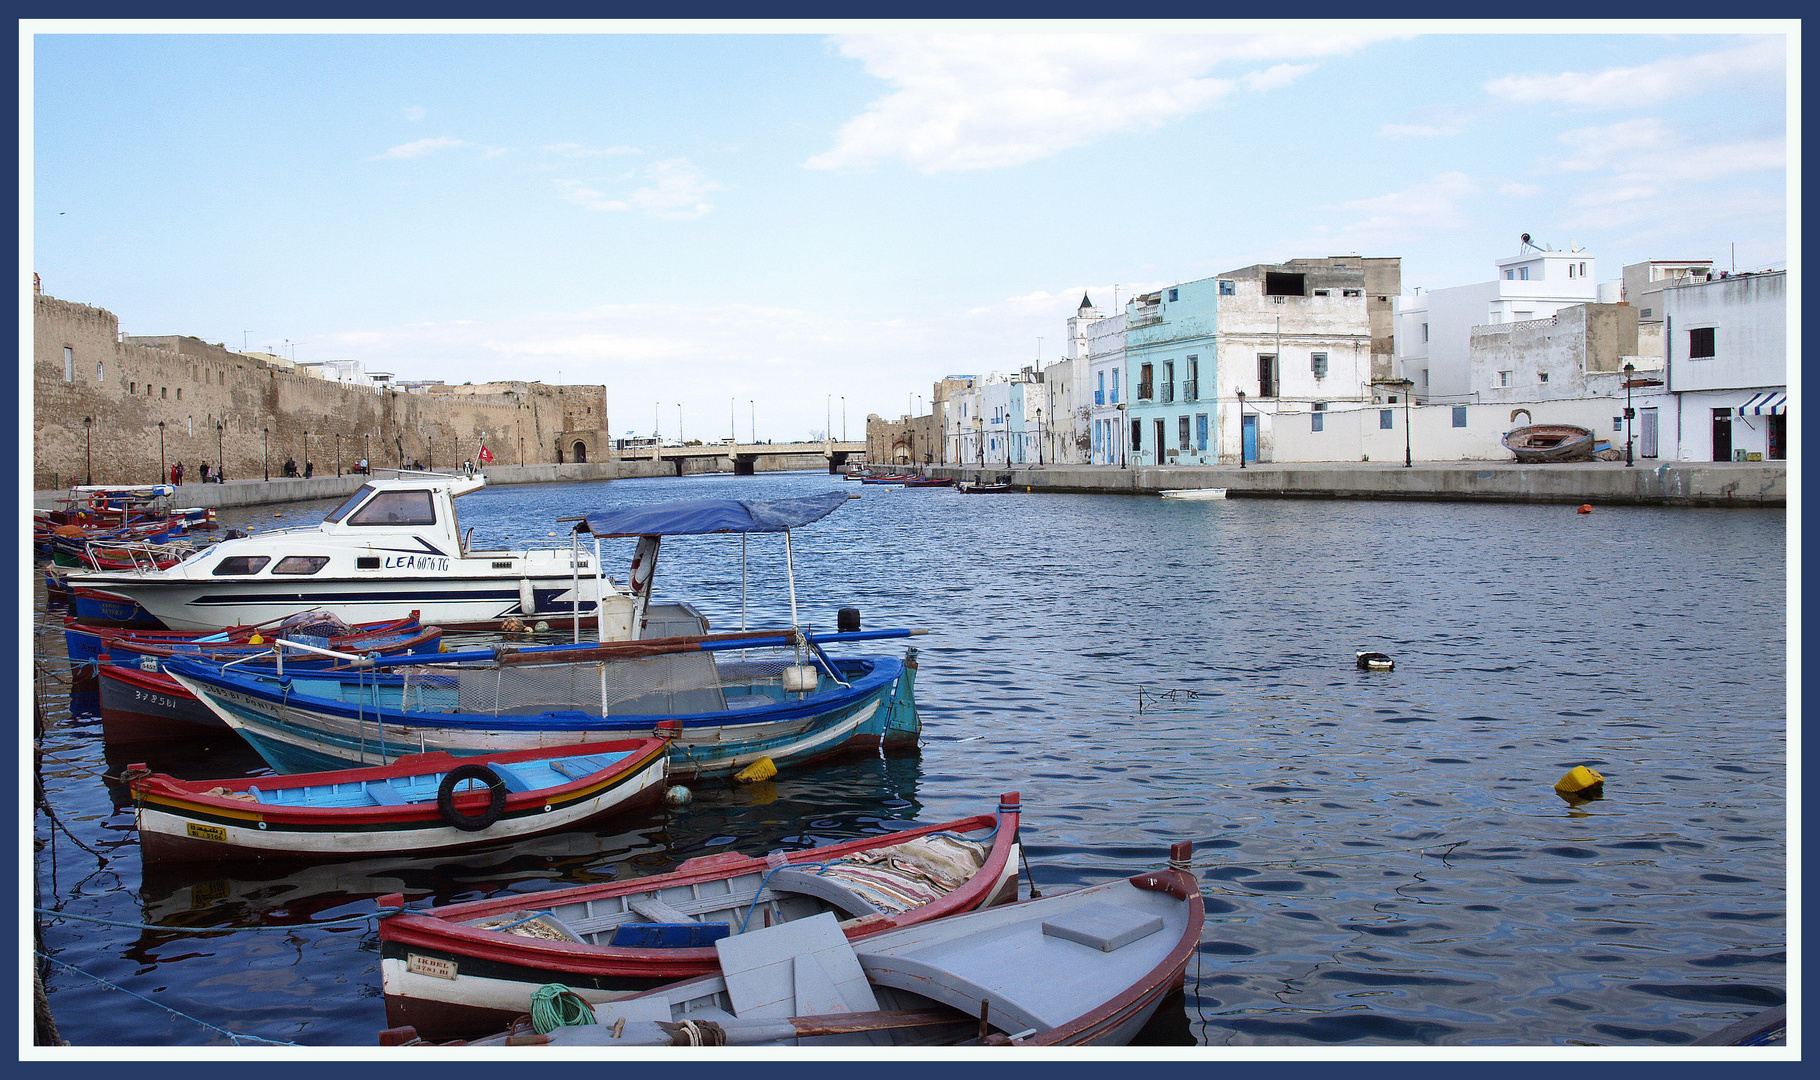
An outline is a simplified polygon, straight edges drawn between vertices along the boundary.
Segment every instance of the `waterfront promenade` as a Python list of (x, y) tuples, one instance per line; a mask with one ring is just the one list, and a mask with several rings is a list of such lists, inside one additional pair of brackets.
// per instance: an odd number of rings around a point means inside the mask
[[(1621, 461), (1530, 465), (1511, 462), (1417, 462), (1408, 467), (1387, 463), (1249, 463), (1242, 469), (1235, 465), (1121, 469), (1109, 466), (933, 465), (923, 467), (928, 475), (989, 482), (1009, 471), (1013, 485), (1034, 492), (1105, 493), (1153, 495), (1163, 490), (1225, 488), (1229, 497), (1460, 501), (1613, 505), (1783, 507), (1787, 505), (1788, 463), (1649, 462), (1627, 468)], [(330, 499), (355, 491), (365, 478), (353, 474), (302, 479), (231, 480), (224, 484), (185, 484), (174, 501), (179, 505), (219, 508)], [(488, 467), (485, 472), (491, 485), (602, 480), (624, 477), (618, 462)], [(65, 491), (34, 492), (34, 506), (50, 508)]]
[(1787, 462), (1742, 463), (1642, 462), (1627, 468), (1623, 462), (1590, 462), (1535, 465), (1512, 462), (1416, 462), (1411, 466), (1386, 463), (1249, 463), (1245, 465), (1120, 468), (1107, 466), (951, 465), (925, 467), (928, 474), (964, 481), (992, 481), (1009, 472), (1013, 486), (1036, 492), (1102, 492), (1152, 495), (1164, 490), (1224, 488), (1230, 497), (1462, 501), (1576, 504), (1771, 507), (1787, 506)]

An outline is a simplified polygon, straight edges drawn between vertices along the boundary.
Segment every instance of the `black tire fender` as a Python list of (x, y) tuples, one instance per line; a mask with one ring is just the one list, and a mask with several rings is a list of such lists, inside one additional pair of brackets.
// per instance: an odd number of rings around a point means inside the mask
[[(451, 826), (461, 831), (476, 832), (488, 828), (501, 817), (507, 798), (507, 789), (503, 780), (492, 770), (483, 764), (469, 763), (455, 767), (445, 775), (438, 789), (437, 805), (442, 818)], [(480, 814), (471, 816), (458, 811), (453, 804), (456, 787), (466, 780), (479, 780), (488, 785), (492, 796), (489, 805)]]

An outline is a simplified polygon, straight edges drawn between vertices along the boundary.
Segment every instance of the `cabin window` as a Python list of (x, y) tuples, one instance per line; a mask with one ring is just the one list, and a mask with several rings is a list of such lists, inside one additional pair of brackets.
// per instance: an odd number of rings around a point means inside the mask
[(328, 556), (289, 556), (279, 561), (272, 571), (273, 574), (310, 575), (318, 572), (330, 562)]
[(385, 525), (434, 525), (436, 521), (431, 493), (427, 490), (383, 491), (348, 518), (348, 524), (358, 526)]
[(271, 560), (265, 556), (230, 556), (218, 562), (211, 573), (215, 576), (239, 576), (257, 574)]
[(381, 561), (379, 557), (375, 556), (358, 556), (356, 559), (356, 569), (376, 569), (380, 568)]
[(358, 505), (375, 490), (371, 486), (363, 486), (350, 496), (335, 510), (324, 519), (326, 523), (337, 523), (353, 508)]

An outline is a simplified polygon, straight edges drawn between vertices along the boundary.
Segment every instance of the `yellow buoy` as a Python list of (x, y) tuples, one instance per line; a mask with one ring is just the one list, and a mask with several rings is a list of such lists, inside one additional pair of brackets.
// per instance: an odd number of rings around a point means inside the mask
[(1604, 777), (1595, 770), (1585, 766), (1576, 766), (1565, 775), (1554, 785), (1554, 790), (1563, 797), (1584, 798), (1596, 798), (1601, 794)]
[(264, 639), (259, 634), (255, 633), (248, 638), (248, 643), (252, 645), (264, 644)]
[(735, 780), (744, 783), (749, 783), (766, 780), (776, 775), (777, 771), (775, 765), (769, 757), (762, 757), (735, 775)]

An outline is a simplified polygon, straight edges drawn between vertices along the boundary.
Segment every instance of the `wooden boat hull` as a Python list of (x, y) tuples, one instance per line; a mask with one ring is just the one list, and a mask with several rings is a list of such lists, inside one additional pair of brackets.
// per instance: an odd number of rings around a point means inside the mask
[(231, 730), (213, 711), (160, 672), (110, 664), (99, 666), (99, 695), (104, 740), (112, 745), (207, 735), (231, 736)]
[(1204, 925), (1204, 901), (1189, 866), (1190, 844), (1174, 846), (1168, 868), (1119, 881), (926, 922), (852, 941), (840, 941), (827, 915), (763, 930), (765, 941), (722, 942), (722, 972), (596, 1006), (594, 1025), (559, 1027), (542, 1036), (522, 1025), (474, 1044), (621, 1047), (664, 1045), (957, 1045), (1068, 1046), (1129, 1044), (1165, 999), (1178, 991)]
[(726, 778), (765, 757), (781, 768), (803, 765), (859, 748), (883, 751), (916, 745), (921, 723), (914, 706), (914, 652), (903, 661), (882, 656), (841, 662), (840, 667), (851, 686), (772, 704), (714, 713), (603, 715), (565, 710), (522, 715), (399, 710), (386, 705), (385, 678), (316, 672), (281, 680), (272, 675), (224, 673), (220, 667), (186, 660), (167, 661), (166, 671), (240, 733), (277, 771), (298, 772), (388, 762), (406, 754), (441, 750), (458, 756), (578, 744), (661, 733), (674, 735), (669, 774), (676, 779)]
[[(667, 743), (656, 738), (601, 743), (584, 752), (547, 750), (459, 759), (446, 755), (418, 755), (384, 767), (290, 776), (183, 782), (163, 775), (138, 776), (130, 785), (143, 860), (149, 863), (275, 858), (280, 859), (338, 858), (445, 851), (524, 838), (571, 828), (605, 815), (652, 802), (661, 796)], [(500, 776), (509, 789), (497, 819), (478, 830), (457, 827), (440, 804), (437, 791), (448, 771), (464, 764), (484, 764)], [(493, 794), (485, 788), (451, 797), (452, 810), (467, 818), (479, 818)], [(255, 802), (210, 792), (255, 793)]]
[[(83, 624), (72, 617), (66, 617), (64, 631), (67, 654), (73, 667), (93, 666), (101, 653), (107, 652), (118, 660), (123, 656), (161, 656), (232, 651), (247, 646), (248, 639), (260, 630), (251, 626), (229, 628), (212, 634), (192, 631), (136, 630)], [(421, 624), (415, 612), (403, 618), (356, 625), (350, 628), (354, 633), (330, 639), (330, 648), (340, 648), (339, 642), (355, 643), (359, 640), (415, 631)], [(411, 651), (435, 652), (441, 639), (439, 634), (417, 644)], [(263, 637), (281, 636), (286, 632), (281, 628), (266, 627)], [(363, 651), (356, 646), (345, 651)]]
[(1544, 463), (1591, 460), (1594, 452), (1594, 434), (1591, 430), (1571, 425), (1532, 425), (1511, 430), (1503, 438), (1503, 445), (1522, 463)]
[[(534, 937), (477, 928), (476, 923), (513, 920), (542, 910), (583, 935), (608, 934), (613, 923), (639, 917), (630, 907), (649, 898), (697, 910), (704, 921), (719, 907), (742, 908), (749, 898), (762, 910), (808, 918), (827, 910), (852, 911), (831, 901), (772, 887), (775, 869), (817, 865), (942, 833), (978, 837), (992, 844), (977, 869), (963, 884), (932, 901), (896, 914), (848, 918), (840, 930), (850, 940), (1017, 900), (1019, 796), (1011, 792), (1001, 798), (998, 813), (757, 859), (730, 852), (689, 861), (673, 873), (526, 895), (514, 895), (381, 917), (379, 950), (389, 1026), (410, 1025), (430, 1038), (453, 1038), (496, 1031), (529, 1009), (530, 996), (542, 985), (558, 981), (592, 1002), (604, 1002), (719, 970), (719, 952), (713, 945), (648, 948)], [(380, 907), (403, 906), (401, 896), (381, 897)]]

